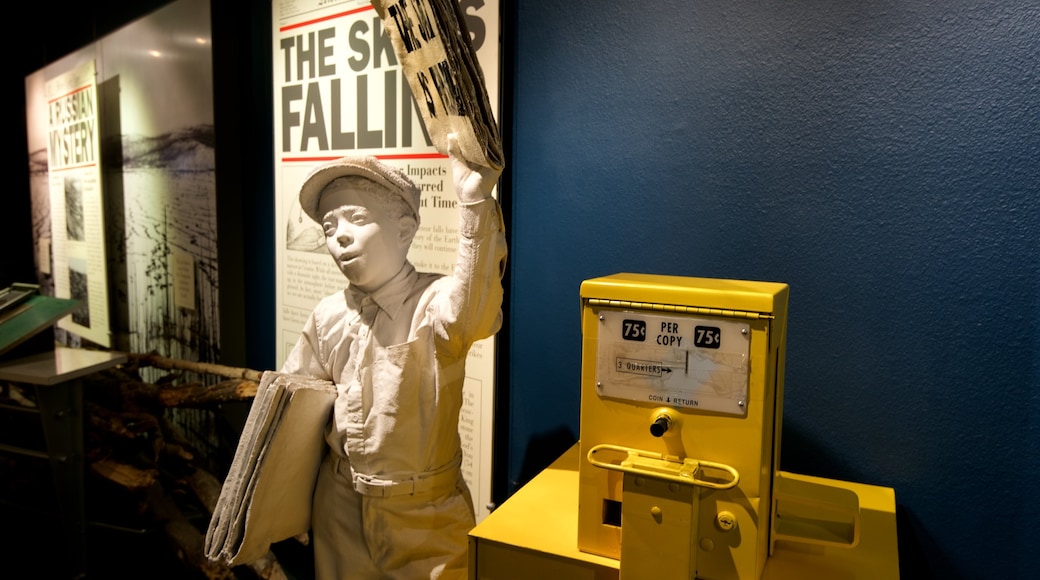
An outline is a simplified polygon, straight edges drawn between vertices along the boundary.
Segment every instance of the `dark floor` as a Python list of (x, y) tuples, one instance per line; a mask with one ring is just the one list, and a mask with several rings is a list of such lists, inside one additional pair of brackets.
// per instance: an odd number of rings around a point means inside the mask
[[(4, 562), (6, 570), (20, 570), (11, 574), (4, 572), (1, 576), (14, 580), (22, 579), (59, 580), (78, 578), (86, 580), (191, 580), (208, 578), (199, 569), (182, 561), (159, 522), (149, 515), (140, 513), (139, 501), (127, 500), (124, 493), (105, 489), (94, 482), (87, 487), (87, 517), (82, 566), (76, 566), (74, 554), (64, 536), (60, 511), (56, 509), (54, 488), (46, 461), (35, 462), (20, 460), (16, 463), (0, 458), (0, 561)], [(314, 576), (310, 548), (288, 539), (271, 548), (290, 580), (308, 580)], [(204, 536), (209, 514), (192, 512), (190, 508), (185, 511), (190, 523)], [(227, 571), (227, 580), (254, 580), (258, 577), (248, 567), (240, 566)]]
[(84, 574), (79, 573), (62, 534), (62, 523), (56, 515), (27, 509), (21, 506), (4, 505), (2, 509), (2, 547), (0, 551), (5, 562), (11, 564), (19, 561), (22, 578), (59, 579), (80, 577), (85, 578), (112, 579), (148, 578), (157, 580), (197, 578), (201, 577), (179, 561), (173, 553), (164, 546), (162, 538), (155, 532), (143, 529), (138, 530), (114, 528), (96, 523), (88, 525), (84, 547), (85, 561), (82, 566)]

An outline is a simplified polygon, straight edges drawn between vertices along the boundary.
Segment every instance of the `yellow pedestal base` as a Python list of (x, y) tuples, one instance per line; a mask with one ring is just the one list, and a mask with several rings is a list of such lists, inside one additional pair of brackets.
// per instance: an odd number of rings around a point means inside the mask
[[(579, 451), (576, 445), (484, 519), (470, 534), (469, 573), (470, 580), (618, 580), (620, 561), (582, 552), (577, 549), (578, 461)], [(859, 496), (861, 524), (859, 540), (854, 549), (777, 540), (773, 554), (767, 559), (763, 580), (895, 580), (899, 579), (894, 489), (786, 473), (786, 477), (818, 482), (851, 490)]]

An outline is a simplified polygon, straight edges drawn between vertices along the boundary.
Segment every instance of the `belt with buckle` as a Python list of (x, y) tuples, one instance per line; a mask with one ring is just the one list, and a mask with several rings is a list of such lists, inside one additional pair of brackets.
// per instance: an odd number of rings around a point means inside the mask
[[(352, 469), (346, 461), (337, 461), (337, 470), (350, 477), (354, 488), (358, 493), (370, 497), (388, 497), (423, 494), (450, 489), (455, 486), (459, 473), (458, 468), (461, 464), (461, 456), (457, 456), (454, 460), (443, 466), (434, 470), (419, 473), (407, 478), (391, 479), (360, 473)], [(344, 468), (341, 472), (340, 467), (348, 468), (349, 472)]]

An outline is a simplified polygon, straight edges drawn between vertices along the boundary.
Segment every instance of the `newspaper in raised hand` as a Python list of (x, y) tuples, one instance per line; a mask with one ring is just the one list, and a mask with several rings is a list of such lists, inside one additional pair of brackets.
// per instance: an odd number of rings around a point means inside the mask
[(370, 0), (379, 15), (407, 79), (431, 139), (439, 152), (447, 155), (447, 135), (455, 133), (465, 159), (473, 163), (501, 170), (504, 164), (501, 136), (489, 100), (483, 75), (457, 0)]

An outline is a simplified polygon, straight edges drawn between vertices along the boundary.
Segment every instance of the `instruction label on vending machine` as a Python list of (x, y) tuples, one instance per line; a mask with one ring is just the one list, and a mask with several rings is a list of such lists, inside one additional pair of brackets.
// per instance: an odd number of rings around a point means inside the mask
[(600, 314), (600, 327), (598, 336), (597, 389), (600, 396), (736, 415), (746, 415), (749, 374), (750, 330), (748, 323), (741, 321), (698, 317), (679, 314), (663, 315), (621, 310), (602, 310)]

